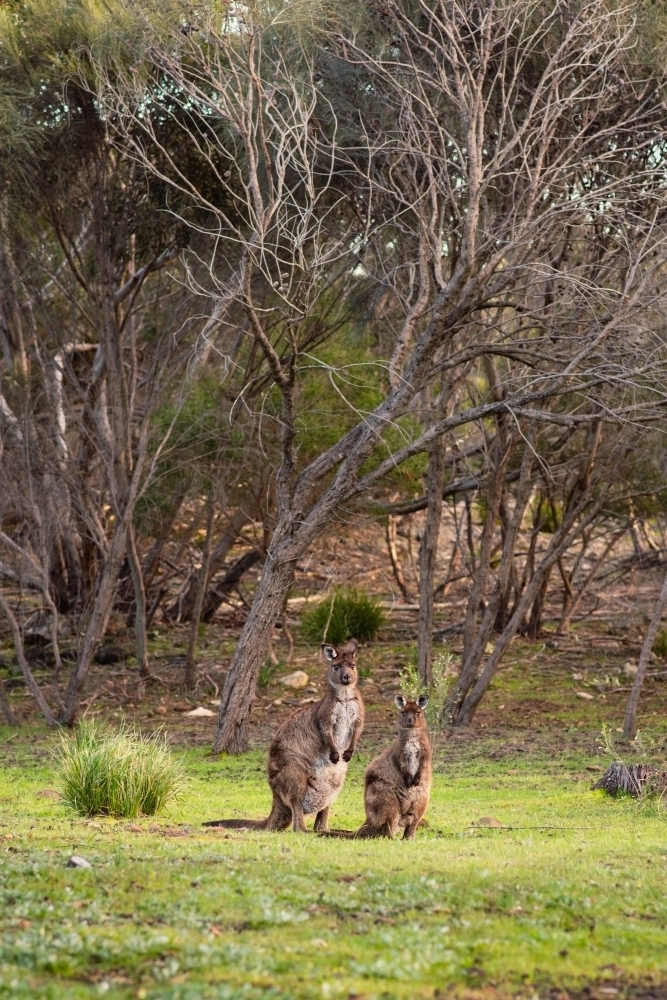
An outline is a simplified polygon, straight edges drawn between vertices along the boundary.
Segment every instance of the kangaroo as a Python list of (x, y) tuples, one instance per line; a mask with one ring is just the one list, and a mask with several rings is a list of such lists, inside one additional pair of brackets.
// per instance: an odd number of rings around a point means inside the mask
[(342, 788), (346, 775), (347, 765), (353, 754), (364, 723), (364, 705), (356, 686), (358, 678), (355, 657), (358, 646), (357, 640), (352, 639), (338, 649), (328, 644), (322, 644), (321, 653), (328, 665), (327, 675), (329, 690), (319, 702), (296, 711), (278, 730), (270, 746), (267, 767), (268, 779), (273, 795), (272, 809), (266, 820), (223, 820), (207, 822), (203, 825), (276, 831), (286, 829), (291, 823), (294, 832), (306, 832), (304, 815), (316, 814), (314, 831), (327, 832), (330, 807)]
[(366, 770), (364, 797), (366, 821), (354, 836), (358, 838), (393, 837), (399, 829), (404, 829), (404, 839), (413, 839), (429, 803), (431, 787), (431, 747), (425, 723), (423, 710), (428, 701), (428, 696), (420, 696), (415, 703), (398, 694), (394, 701), (399, 709), (399, 733), (395, 743), (372, 761)]

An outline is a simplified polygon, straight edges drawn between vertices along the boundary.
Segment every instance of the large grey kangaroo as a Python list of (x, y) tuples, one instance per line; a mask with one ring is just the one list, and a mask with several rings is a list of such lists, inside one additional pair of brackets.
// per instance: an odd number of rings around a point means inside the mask
[(211, 821), (203, 825), (276, 831), (286, 829), (291, 823), (294, 832), (306, 832), (304, 816), (316, 813), (314, 831), (327, 832), (330, 807), (342, 788), (346, 776), (347, 764), (352, 756), (363, 727), (365, 713), (363, 702), (357, 690), (358, 677), (355, 659), (358, 643), (351, 639), (338, 649), (328, 644), (322, 644), (321, 652), (328, 665), (327, 678), (330, 689), (318, 703), (298, 710), (278, 730), (270, 746), (267, 769), (269, 784), (273, 793), (273, 802), (270, 814), (265, 820), (257, 821), (238, 819)]

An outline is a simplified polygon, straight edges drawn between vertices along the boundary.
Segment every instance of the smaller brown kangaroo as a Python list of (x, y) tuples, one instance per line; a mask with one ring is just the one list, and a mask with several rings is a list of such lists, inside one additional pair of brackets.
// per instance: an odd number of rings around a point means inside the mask
[(399, 711), (399, 733), (395, 743), (372, 761), (366, 770), (364, 798), (366, 821), (354, 836), (358, 838), (393, 837), (400, 829), (404, 829), (404, 839), (412, 839), (428, 807), (431, 789), (431, 768), (432, 754), (423, 711), (429, 699), (424, 694), (415, 701), (409, 701), (401, 694), (394, 699)]
[(270, 814), (265, 820), (221, 820), (208, 822), (203, 825), (237, 829), (246, 828), (272, 831), (285, 830), (291, 823), (294, 832), (306, 832), (304, 815), (316, 814), (314, 831), (327, 832), (330, 807), (343, 786), (349, 761), (353, 754), (364, 723), (364, 704), (356, 688), (358, 678), (355, 657), (358, 646), (357, 640), (352, 639), (338, 649), (328, 644), (322, 644), (321, 652), (328, 665), (327, 675), (329, 690), (318, 703), (296, 711), (278, 730), (270, 746), (267, 767), (269, 785), (273, 793), (273, 802)]

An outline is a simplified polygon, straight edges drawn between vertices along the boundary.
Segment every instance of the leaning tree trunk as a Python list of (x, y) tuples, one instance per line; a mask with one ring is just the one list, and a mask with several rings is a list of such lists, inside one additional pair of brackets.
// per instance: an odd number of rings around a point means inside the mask
[(248, 749), (249, 720), (259, 672), (265, 658), (274, 626), (281, 616), (285, 593), (293, 583), (294, 561), (281, 561), (281, 544), (274, 533), (274, 542), (268, 555), (251, 610), (242, 632), (229, 669), (222, 692), (217, 731), (212, 753), (240, 753)]
[(439, 438), (429, 447), (428, 458), (428, 471), (426, 488), (428, 503), (426, 521), (421, 541), (419, 561), (420, 579), (418, 636), (418, 670), (421, 681), (428, 689), (432, 681), (432, 645), (435, 567), (442, 510), (442, 483), (444, 468), (445, 445), (443, 438)]
[(643, 683), (648, 666), (650, 654), (659, 629), (662, 616), (667, 605), (667, 575), (666, 573), (661, 591), (655, 605), (640, 655), (637, 672), (633, 684), (626, 710), (623, 733), (624, 737), (631, 738), (635, 735), (636, 723), (636, 716)]

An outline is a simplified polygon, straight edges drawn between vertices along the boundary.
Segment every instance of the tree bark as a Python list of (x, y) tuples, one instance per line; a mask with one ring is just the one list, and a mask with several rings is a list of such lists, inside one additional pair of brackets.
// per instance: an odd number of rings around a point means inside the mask
[(396, 541), (397, 543), (396, 520), (390, 514), (387, 519), (386, 528), (386, 535), (387, 547), (394, 577), (404, 600), (409, 601), (409, 594), (398, 555)]
[(435, 568), (442, 510), (442, 480), (444, 472), (445, 442), (443, 437), (431, 444), (428, 453), (428, 469), (426, 489), (428, 501), (427, 515), (420, 546), (419, 563), (419, 579), (418, 668), (420, 679), (428, 690), (432, 681), (432, 642)]
[(237, 559), (223, 576), (211, 586), (204, 596), (201, 616), (201, 620), (208, 623), (228, 595), (238, 584), (247, 571), (265, 558), (263, 553), (256, 549), (252, 549)]
[(4, 595), (0, 591), (0, 607), (8, 621), (11, 630), (17, 657), (26, 685), (36, 702), (48, 725), (57, 726), (57, 721), (46, 701), (25, 657), (23, 641), (19, 624)]
[(211, 553), (211, 543), (214, 513), (213, 488), (211, 488), (211, 494), (209, 498), (205, 540), (202, 556), (202, 562), (198, 576), (197, 590), (192, 617), (192, 622), (185, 664), (184, 681), (186, 689), (191, 690), (195, 688), (197, 679), (196, 662), (195, 663), (198, 634), (206, 585), (208, 578)]
[(280, 546), (278, 542), (268, 557), (250, 614), (241, 633), (222, 692), (217, 732), (212, 753), (239, 753), (247, 750), (249, 722), (259, 671), (265, 659), (274, 626), (279, 619), (282, 611), (285, 594), (293, 584), (294, 562), (280, 562)]
[(4, 682), (0, 677), (0, 709), (5, 717), (7, 724), (13, 727), (18, 727), (20, 724), (12, 709), (8, 699)]
[(583, 525), (576, 525), (576, 519), (586, 508), (590, 501), (589, 491), (572, 509), (552, 538), (548, 548), (512, 614), (511, 618), (496, 644), (472, 690), (468, 692), (462, 704), (455, 722), (461, 725), (469, 724), (477, 708), (489, 686), (501, 659), (540, 590), (545, 575), (572, 542), (573, 536), (589, 524), (602, 507), (610, 485), (609, 482), (586, 515)]
[(133, 524), (129, 524), (127, 536), (127, 557), (131, 573), (135, 599), (135, 612), (134, 617), (137, 658), (140, 676), (145, 679), (150, 673), (148, 662), (147, 633), (147, 616), (146, 595), (141, 567), (136, 545), (136, 541)]
[(636, 729), (636, 717), (642, 688), (648, 666), (650, 654), (660, 626), (661, 619), (667, 605), (667, 573), (663, 582), (661, 591), (656, 602), (639, 658), (638, 667), (626, 708), (623, 733), (625, 739), (634, 737)]
[[(211, 552), (205, 584), (204, 591), (210, 580), (222, 567), (241, 530), (252, 519), (244, 511), (237, 509), (233, 513), (229, 521), (228, 526)], [(201, 576), (200, 572), (192, 576), (184, 593), (171, 603), (165, 612), (165, 616), (171, 621), (187, 621), (191, 620), (195, 607)], [(206, 609), (206, 600), (203, 605)]]

